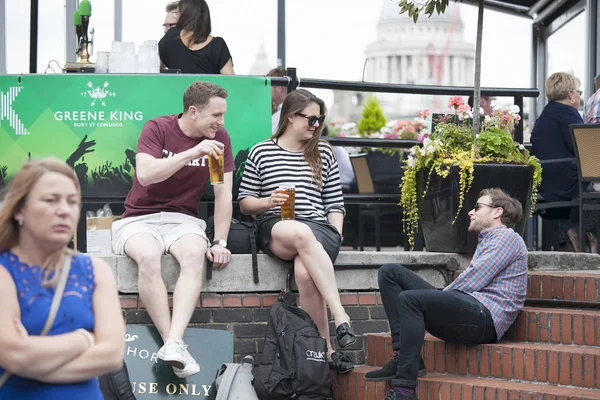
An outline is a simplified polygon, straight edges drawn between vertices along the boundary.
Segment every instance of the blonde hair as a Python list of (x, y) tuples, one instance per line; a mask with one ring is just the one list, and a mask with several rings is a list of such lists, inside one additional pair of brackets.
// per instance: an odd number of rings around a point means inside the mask
[(581, 83), (579, 79), (570, 73), (561, 72), (557, 72), (548, 77), (545, 85), (546, 95), (549, 101), (558, 101), (567, 98), (569, 91), (573, 91), (579, 88)]
[[(53, 172), (61, 174), (72, 180), (78, 193), (79, 203), (81, 202), (81, 192), (79, 183), (76, 175), (72, 168), (66, 163), (55, 158), (42, 158), (44, 159), (29, 160), (14, 176), (8, 186), (4, 196), (0, 210), (0, 251), (7, 250), (17, 245), (19, 240), (19, 226), (14, 216), (22, 209), (29, 193), (42, 176), (49, 172)], [(51, 272), (56, 271), (65, 255), (74, 253), (65, 246), (64, 248), (49, 256), (41, 265), (44, 269), (43, 276), (44, 285), (54, 285), (59, 275), (55, 273), (52, 279), (47, 279)]]

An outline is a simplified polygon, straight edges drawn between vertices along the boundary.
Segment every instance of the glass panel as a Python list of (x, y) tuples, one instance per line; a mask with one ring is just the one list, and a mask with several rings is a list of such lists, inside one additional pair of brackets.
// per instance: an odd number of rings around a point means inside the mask
[(8, 74), (28, 73), (29, 69), (29, 32), (30, 6), (30, 2), (12, 1), (5, 2), (6, 12), (5, 16), (6, 20), (6, 68)]

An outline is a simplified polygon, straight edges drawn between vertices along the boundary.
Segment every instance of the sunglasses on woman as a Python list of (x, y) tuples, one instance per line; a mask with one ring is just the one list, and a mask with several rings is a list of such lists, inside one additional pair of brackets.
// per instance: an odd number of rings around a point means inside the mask
[(325, 119), (325, 115), (315, 116), (308, 116), (304, 114), (300, 113), (297, 113), (297, 115), (307, 119), (308, 121), (309, 127), (313, 127), (317, 121), (319, 124), (319, 126), (323, 125)]

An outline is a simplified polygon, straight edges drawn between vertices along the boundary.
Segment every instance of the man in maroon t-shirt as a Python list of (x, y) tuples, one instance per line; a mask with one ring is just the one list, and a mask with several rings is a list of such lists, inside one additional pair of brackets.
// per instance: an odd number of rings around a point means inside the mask
[[(213, 268), (218, 270), (226, 267), (231, 259), (226, 240), (229, 231), (232, 213), (232, 176), (235, 169), (229, 135), (223, 127), (226, 104), (227, 91), (218, 85), (198, 81), (187, 87), (183, 97), (184, 110), (182, 114), (154, 118), (146, 123), (139, 138), (136, 159), (136, 168), (133, 185), (125, 201), (125, 211), (122, 219), (113, 223), (113, 251), (118, 254), (126, 254), (137, 262), (139, 274), (139, 295), (165, 343), (157, 353), (158, 358), (171, 365), (177, 377), (184, 378), (199, 372), (199, 366), (186, 349), (183, 338), (201, 291), (204, 256), (213, 263)], [(198, 205), (209, 177), (208, 157), (216, 157), (224, 153), (224, 183), (213, 185), (215, 200), (215, 238), (211, 247), (205, 231), (207, 223), (197, 217)], [(167, 291), (161, 276), (161, 255), (171, 253), (180, 265), (180, 273), (173, 295), (173, 313), (170, 317)]]

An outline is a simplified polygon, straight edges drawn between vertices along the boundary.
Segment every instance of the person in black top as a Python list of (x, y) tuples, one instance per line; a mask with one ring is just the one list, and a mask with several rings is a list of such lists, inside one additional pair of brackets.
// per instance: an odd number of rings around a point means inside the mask
[[(583, 120), (578, 110), (581, 99), (580, 80), (570, 73), (558, 72), (551, 75), (547, 80), (545, 86), (548, 102), (534, 125), (531, 135), (532, 153), (541, 160), (565, 158), (574, 158), (575, 154), (569, 128), (569, 124), (582, 124)], [(544, 165), (542, 173), (542, 184), (539, 194), (544, 201), (560, 201), (574, 199), (579, 193), (577, 168), (575, 164), (556, 163), (556, 164)], [(584, 217), (584, 230), (586, 231), (592, 252), (598, 252), (598, 247), (595, 230), (598, 212), (585, 212)], [(567, 232), (567, 236), (575, 251), (580, 251), (580, 241), (583, 245), (585, 238), (578, 238), (577, 227), (571, 227)], [(576, 221), (575, 216), (571, 218)]]
[(159, 55), (163, 65), (171, 69), (180, 69), (182, 73), (217, 74), (234, 74), (232, 58), (225, 41), (221, 38), (210, 35), (211, 29), (210, 11), (205, 0), (180, 0), (179, 5), (180, 16), (176, 26), (168, 30), (159, 43)]

